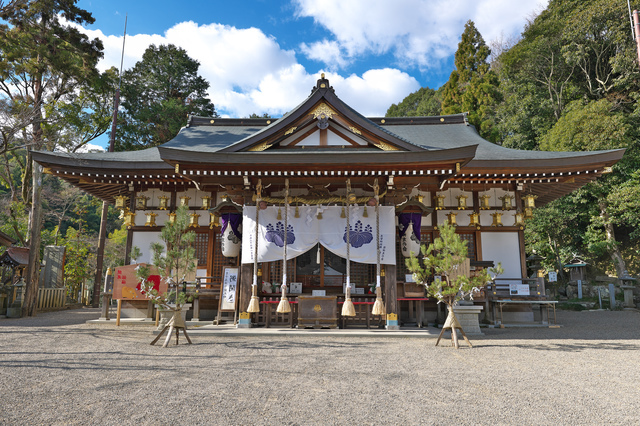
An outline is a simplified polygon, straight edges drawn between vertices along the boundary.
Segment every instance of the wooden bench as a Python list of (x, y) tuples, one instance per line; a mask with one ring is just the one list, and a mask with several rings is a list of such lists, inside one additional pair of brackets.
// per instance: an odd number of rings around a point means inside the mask
[[(550, 313), (553, 312), (553, 324), (557, 324), (555, 307), (558, 301), (548, 300), (544, 288), (544, 278), (496, 278), (486, 289), (486, 305), (487, 311), (492, 313), (494, 324), (504, 325), (504, 315), (503, 308), (508, 305), (520, 306), (527, 305), (532, 308), (536, 307), (540, 309), (540, 321), (544, 326), (549, 324)], [(519, 284), (521, 289), (525, 284), (528, 288), (528, 292), (521, 293), (513, 290), (512, 284)]]

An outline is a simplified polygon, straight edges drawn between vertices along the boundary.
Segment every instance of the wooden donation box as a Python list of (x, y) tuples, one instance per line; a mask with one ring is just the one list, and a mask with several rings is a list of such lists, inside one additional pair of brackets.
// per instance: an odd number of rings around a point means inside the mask
[(319, 328), (323, 327), (336, 328), (338, 319), (337, 312), (337, 300), (336, 296), (319, 296), (301, 295), (297, 297), (298, 303), (298, 327), (310, 327)]

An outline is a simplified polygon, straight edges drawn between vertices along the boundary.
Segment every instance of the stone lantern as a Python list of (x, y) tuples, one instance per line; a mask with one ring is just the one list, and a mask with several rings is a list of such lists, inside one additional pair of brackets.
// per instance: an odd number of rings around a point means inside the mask
[(622, 289), (624, 293), (624, 308), (634, 308), (635, 306), (633, 296), (633, 291), (635, 288), (635, 283), (638, 279), (631, 277), (627, 270), (624, 270), (621, 277), (619, 277), (620, 284)]

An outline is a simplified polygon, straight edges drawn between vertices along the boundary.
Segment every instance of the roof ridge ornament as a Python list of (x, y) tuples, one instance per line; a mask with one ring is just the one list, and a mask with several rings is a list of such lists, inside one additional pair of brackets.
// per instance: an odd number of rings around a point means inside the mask
[(329, 80), (325, 78), (325, 73), (321, 73), (321, 77), (317, 81), (317, 83), (312, 92), (315, 90), (329, 90), (333, 91), (334, 90), (332, 86), (330, 86), (329, 81)]

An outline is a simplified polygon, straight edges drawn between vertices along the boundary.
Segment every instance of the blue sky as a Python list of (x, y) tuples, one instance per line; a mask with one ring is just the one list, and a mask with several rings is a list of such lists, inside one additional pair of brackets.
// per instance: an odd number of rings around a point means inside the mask
[[(105, 57), (99, 65), (102, 69), (119, 66), (125, 15), (128, 19), (124, 69), (134, 66), (149, 44), (173, 44), (183, 47), (191, 57), (200, 61), (200, 74), (210, 82), (209, 94), (219, 114), (232, 117), (245, 117), (253, 113), (280, 116), (305, 99), (321, 72), (325, 72), (340, 98), (367, 116), (382, 116), (392, 103), (397, 103), (410, 93), (424, 86), (437, 88), (446, 82), (453, 67), (453, 57), (466, 21), (473, 20), (487, 42), (512, 39), (520, 34), (527, 20), (547, 6), (548, 0), (314, 0), (267, 1), (263, 0), (210, 1), (194, 0), (188, 2), (133, 0), (79, 0), (78, 5), (92, 13), (97, 22), (85, 28), (88, 36), (101, 38), (105, 46)], [(102, 138), (96, 143), (104, 146), (107, 140)]]

